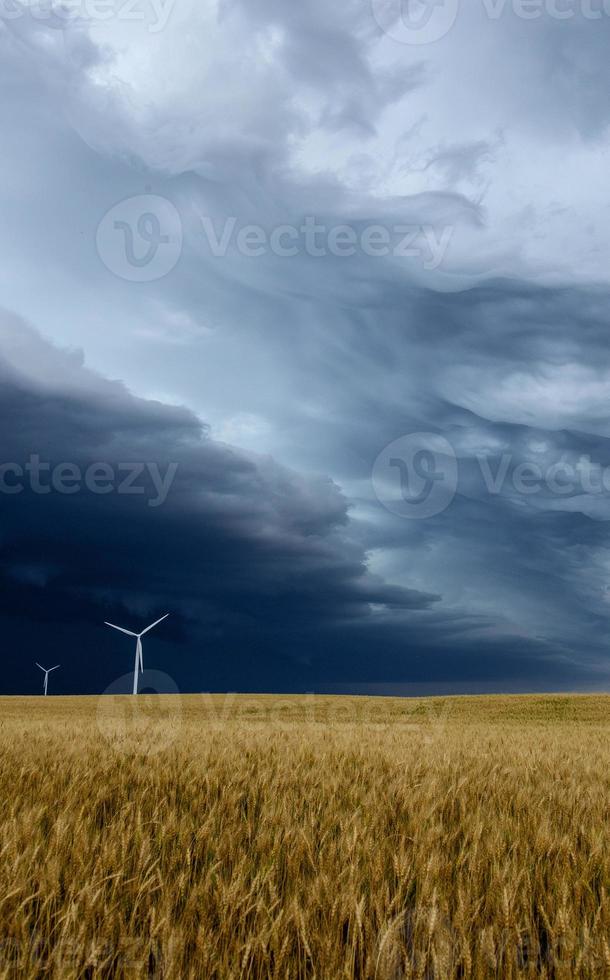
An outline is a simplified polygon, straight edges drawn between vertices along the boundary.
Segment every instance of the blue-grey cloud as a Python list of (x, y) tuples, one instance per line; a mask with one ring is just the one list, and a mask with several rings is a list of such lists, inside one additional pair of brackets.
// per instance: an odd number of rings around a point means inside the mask
[[(408, 46), (382, 33), (368, 4), (250, 2), (149, 4), (142, 22), (124, 20), (118, 0), (113, 18), (62, 24), (27, 11), (0, 24), (0, 122), (4, 133), (0, 193), (6, 235), (0, 249), (2, 301), (60, 344), (46, 344), (18, 319), (3, 318), (0, 332), (4, 385), (3, 456), (10, 461), (42, 446), (56, 460), (139, 459), (181, 463), (165, 507), (140, 508), (141, 500), (90, 496), (6, 497), (15, 531), (3, 533), (6, 611), (15, 613), (24, 648), (40, 640), (44, 622), (56, 622), (48, 642), (74, 644), (68, 609), (87, 624), (109, 606), (135, 616), (171, 604), (181, 610), (170, 646), (183, 651), (181, 683), (199, 678), (201, 648), (216, 653), (213, 678), (219, 686), (299, 687), (430, 684), (445, 688), (601, 686), (607, 679), (604, 631), (608, 597), (608, 492), (582, 487), (581, 460), (590, 458), (596, 479), (610, 463), (607, 420), (610, 368), (606, 351), (609, 226), (602, 188), (606, 173), (608, 16), (589, 19), (577, 3), (574, 17), (559, 20), (547, 2), (533, 21), (516, 16), (513, 3), (461, 4), (453, 29), (436, 44)], [(385, 510), (372, 492), (371, 467), (384, 446), (413, 431), (441, 434), (454, 447), (460, 473), (456, 497), (444, 513), (407, 522)], [(96, 247), (97, 228), (108, 210), (137, 195), (161, 195), (177, 209), (183, 229), (182, 254), (166, 276), (143, 284), (113, 274)], [(360, 237), (370, 226), (419, 228), (416, 254), (373, 256), (359, 246), (350, 258), (333, 253), (245, 256), (233, 239), (223, 256), (213, 255), (203, 226), (256, 225), (268, 236), (281, 225), (300, 228), (309, 218), (329, 229), (346, 225)], [(532, 465), (543, 474), (535, 493), (520, 490), (519, 474)], [(554, 479), (567, 464), (579, 477), (566, 493)], [(83, 348), (92, 371), (65, 347)], [(507, 461), (505, 479), (489, 489)]]

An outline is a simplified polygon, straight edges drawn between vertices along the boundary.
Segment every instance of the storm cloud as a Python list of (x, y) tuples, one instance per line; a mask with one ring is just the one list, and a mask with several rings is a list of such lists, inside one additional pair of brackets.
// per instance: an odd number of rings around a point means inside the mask
[[(28, 5), (7, 12), (0, 26), (1, 206), (0, 281), (5, 312), (0, 319), (1, 443), (7, 485), (23, 476), (23, 492), (2, 494), (2, 603), (12, 690), (27, 689), (30, 652), (42, 644), (70, 659), (70, 689), (103, 688), (120, 672), (125, 650), (100, 625), (106, 618), (133, 623), (172, 610), (158, 637), (158, 662), (182, 689), (394, 691), (586, 688), (606, 687), (610, 496), (608, 305), (610, 236), (606, 200), (609, 20), (604, 4), (541, 4), (527, 18), (518, 3), (446, 4), (455, 21), (433, 42), (407, 36), (396, 3), (347, 2), (331, 9), (320, 0), (142, 3), (128, 19), (119, 0), (103, 19), (84, 1), (78, 18)], [(425, 447), (442, 438), (450, 456), (421, 463), (426, 493), (442, 492), (446, 458), (455, 469), (455, 485), (425, 519), (405, 515), (396, 457), (380, 490), (373, 477), (379, 454), (413, 436)], [(31, 485), (31, 459), (74, 466), (84, 478), (78, 492), (36, 492)], [(127, 246), (164, 257), (154, 244), (157, 231), (169, 257), (165, 267), (127, 262)], [(92, 491), (85, 476), (98, 463), (116, 480), (108, 494)], [(144, 493), (117, 492), (128, 465), (145, 467), (133, 481)]]
[(260, 457), (212, 439), (205, 425), (187, 410), (137, 399), (121, 383), (108, 381), (87, 370), (79, 353), (58, 351), (16, 317), (4, 316), (0, 330), (1, 422), (4, 457), (1, 468), (3, 519), (2, 538), (3, 616), (41, 624), (78, 623), (89, 632), (109, 617), (130, 621), (170, 603), (174, 622), (167, 630), (181, 646), (220, 634), (258, 633), (269, 638), (270, 649), (263, 655), (262, 668), (273, 653), (290, 660), (292, 633), (311, 635), (369, 618), (372, 606), (403, 612), (429, 609), (439, 596), (388, 584), (367, 570), (364, 548), (350, 535), (347, 501), (329, 478), (305, 477), (278, 464), (270, 457)]

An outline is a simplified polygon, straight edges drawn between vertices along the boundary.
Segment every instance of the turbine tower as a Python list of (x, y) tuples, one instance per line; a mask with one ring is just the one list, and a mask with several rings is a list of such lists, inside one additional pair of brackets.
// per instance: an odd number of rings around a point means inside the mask
[(44, 674), (44, 696), (47, 696), (48, 680), (48, 674), (62, 665), (57, 665), (49, 669), (46, 669), (36, 662), (36, 666), (38, 666)]
[(125, 634), (136, 638), (136, 649), (134, 671), (133, 689), (132, 694), (137, 696), (138, 690), (138, 670), (143, 673), (143, 658), (141, 638), (148, 632), (169, 616), (169, 614), (166, 614), (138, 634), (111, 623), (105, 622), (105, 624)]

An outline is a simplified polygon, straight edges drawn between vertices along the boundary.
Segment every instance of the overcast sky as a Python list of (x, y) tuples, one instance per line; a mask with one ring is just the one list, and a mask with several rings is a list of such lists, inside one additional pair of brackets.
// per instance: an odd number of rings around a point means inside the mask
[(445, 0), (439, 4), (393, 0), (225, 0), (72, 0), (64, 6), (3, 0), (0, 4), (0, 257), (1, 609), (6, 692), (34, 691), (40, 683), (33, 659), (63, 663), (51, 683), (62, 691), (99, 693), (131, 668), (132, 642), (102, 625), (108, 619), (132, 629), (171, 612), (145, 649), (147, 662), (181, 690), (416, 692), (606, 689), (609, 681), (610, 541), (609, 155), (610, 5), (599, 0)]

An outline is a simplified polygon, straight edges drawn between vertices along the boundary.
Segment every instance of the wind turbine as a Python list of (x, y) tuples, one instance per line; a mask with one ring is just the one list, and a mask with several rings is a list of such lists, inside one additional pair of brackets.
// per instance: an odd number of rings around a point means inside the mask
[(138, 669), (143, 673), (143, 659), (141, 638), (148, 632), (170, 615), (166, 614), (138, 634), (123, 628), (107, 622), (105, 624), (125, 634), (136, 638), (136, 649), (134, 670), (133, 695), (138, 694)]
[(38, 666), (44, 674), (44, 696), (47, 696), (48, 680), (48, 674), (62, 665), (57, 665), (49, 669), (46, 669), (36, 662), (36, 666)]

